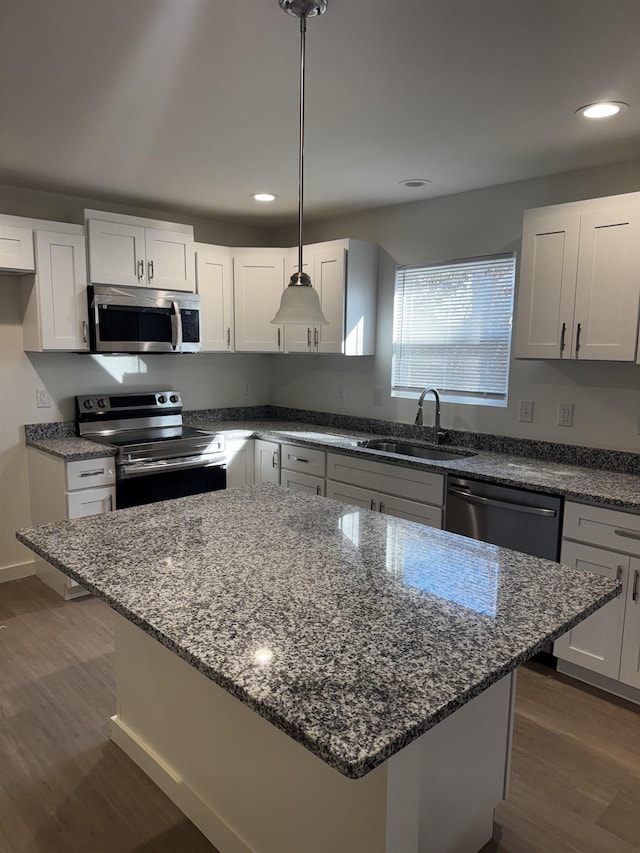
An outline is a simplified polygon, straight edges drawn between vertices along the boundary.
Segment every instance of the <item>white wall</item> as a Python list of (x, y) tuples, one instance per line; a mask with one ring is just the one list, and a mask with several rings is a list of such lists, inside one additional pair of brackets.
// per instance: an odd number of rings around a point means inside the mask
[[(409, 422), (415, 418), (416, 401), (390, 398), (390, 381), (394, 266), (520, 250), (522, 215), (527, 208), (640, 190), (640, 160), (631, 162), (515, 183), (307, 224), (305, 242), (351, 237), (380, 243), (377, 356), (351, 359), (338, 356), (287, 356), (274, 359), (271, 373), (272, 404), (301, 407)], [(640, 366), (629, 364), (512, 361), (508, 408), (447, 404), (443, 406), (442, 426), (453, 428), (640, 452)], [(558, 402), (574, 403), (574, 427), (556, 426)], [(534, 400), (534, 423), (522, 424), (516, 419), (520, 399)], [(280, 229), (274, 236), (274, 244), (289, 245), (296, 240), (295, 231)], [(373, 390), (377, 385), (384, 390), (383, 406), (373, 406)], [(430, 423), (434, 404), (425, 404), (425, 423)], [(344, 403), (337, 401), (337, 385), (345, 386)]]

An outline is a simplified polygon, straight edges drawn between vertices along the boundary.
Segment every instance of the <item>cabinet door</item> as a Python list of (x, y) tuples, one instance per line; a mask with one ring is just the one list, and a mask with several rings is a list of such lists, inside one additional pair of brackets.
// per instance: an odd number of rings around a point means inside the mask
[(578, 262), (573, 345), (574, 356), (578, 359), (635, 361), (638, 324), (640, 265), (640, 204), (627, 204), (609, 209), (583, 213), (581, 219), (580, 246)]
[(302, 491), (320, 496), (324, 496), (326, 491), (324, 479), (305, 474), (298, 472), (281, 469), (281, 485), (294, 490)]
[(115, 488), (110, 486), (67, 493), (67, 510), (68, 518), (78, 518), (93, 515), (100, 514), (111, 511), (115, 508)]
[[(284, 349), (288, 352), (314, 352), (314, 326), (294, 324), (284, 326)], [(288, 285), (291, 275), (298, 271), (298, 247), (288, 250), (285, 285)], [(303, 257), (303, 271), (311, 276), (313, 285), (317, 289), (314, 275), (313, 252), (304, 246)]]
[(379, 511), (388, 515), (405, 519), (439, 529), (442, 529), (442, 512), (441, 508), (436, 507), (414, 501), (410, 501), (390, 495), (380, 494), (378, 498)]
[(33, 272), (35, 268), (34, 261), (33, 232), (29, 229), (10, 226), (0, 226), (0, 269), (19, 272)]
[(149, 287), (174, 290), (195, 291), (195, 268), (194, 245), (192, 237), (184, 233), (165, 230), (145, 228), (146, 267), (146, 283)]
[(376, 495), (371, 491), (354, 486), (328, 480), (326, 484), (326, 497), (355, 506), (376, 511), (378, 510)]
[(236, 351), (268, 352), (278, 352), (283, 350), (283, 326), (270, 323), (279, 308), (281, 296), (285, 285), (285, 250), (241, 250), (233, 253), (233, 270), (235, 345)]
[(201, 330), (202, 352), (234, 351), (231, 268), (231, 257), (229, 248), (212, 245), (196, 244), (196, 267), (197, 289), (201, 299)]
[(523, 358), (571, 358), (575, 291), (580, 230), (580, 216), (578, 211), (560, 211), (552, 208), (548, 211), (527, 211), (524, 218), (517, 310), (515, 345), (515, 356)]
[(35, 282), (41, 350), (88, 351), (88, 317), (85, 238), (81, 235), (36, 231), (37, 272)]
[[(622, 640), (625, 612), (624, 593), (560, 637), (554, 644), (554, 654), (558, 657), (605, 676), (615, 679), (619, 678)], [(613, 578), (619, 576), (626, 590), (630, 558), (622, 554), (618, 554), (578, 543), (564, 541), (561, 553), (561, 562), (578, 569)]]
[(88, 220), (89, 255), (89, 274), (91, 283), (131, 286), (144, 286), (146, 282), (145, 251), (145, 228), (137, 226), (98, 220)]
[(254, 448), (255, 456), (255, 483), (269, 483), (280, 484), (280, 478), (279, 445), (274, 442), (256, 439)]
[(329, 324), (314, 329), (314, 339), (317, 351), (321, 353), (342, 353), (344, 349), (344, 318), (345, 294), (346, 250), (340, 241), (339, 245), (320, 248), (316, 250), (314, 258), (314, 284), (320, 293), (321, 305), (322, 310)]
[(226, 475), (226, 489), (254, 483), (255, 478), (254, 465), (254, 439), (231, 439), (227, 438), (225, 442), (225, 448), (227, 464)]
[(633, 687), (640, 689), (640, 560), (632, 557), (630, 564), (629, 582), (627, 591), (620, 672), (620, 681)]

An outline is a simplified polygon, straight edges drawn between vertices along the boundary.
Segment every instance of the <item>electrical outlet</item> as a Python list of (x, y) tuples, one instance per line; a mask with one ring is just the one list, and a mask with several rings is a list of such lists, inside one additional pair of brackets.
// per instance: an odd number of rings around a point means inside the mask
[(36, 402), (37, 408), (49, 408), (51, 405), (51, 400), (50, 395), (46, 388), (36, 388)]
[(345, 389), (343, 385), (338, 385), (336, 390), (337, 394), (337, 398), (338, 402), (344, 402), (345, 398)]
[(245, 397), (251, 394), (251, 383), (248, 381), (244, 381), (243, 384), (242, 389), (243, 387), (242, 393)]
[(383, 389), (380, 387), (373, 387), (373, 405), (382, 406), (383, 399)]
[(573, 425), (573, 403), (560, 403), (558, 409), (558, 417), (557, 421), (558, 425), (570, 427)]
[(531, 423), (533, 420), (533, 412), (534, 402), (522, 400), (519, 404), (519, 414), (518, 418), (520, 422)]

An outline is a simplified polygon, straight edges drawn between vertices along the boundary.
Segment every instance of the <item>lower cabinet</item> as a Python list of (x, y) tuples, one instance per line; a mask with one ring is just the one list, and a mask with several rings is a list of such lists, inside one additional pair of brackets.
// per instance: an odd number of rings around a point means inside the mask
[[(34, 525), (104, 513), (115, 509), (115, 463), (113, 457), (93, 458), (66, 462), (59, 457), (55, 457), (30, 447), (28, 455), (32, 522)], [(84, 588), (40, 558), (36, 558), (35, 575), (67, 600), (89, 594)]]
[[(561, 562), (576, 568), (619, 579), (623, 587), (621, 595), (557, 640), (553, 651), (559, 659), (558, 669), (640, 702), (640, 695), (629, 694), (615, 684), (640, 690), (640, 516), (615, 510), (567, 502), (565, 508)], [(602, 677), (608, 681), (593, 680), (589, 674)]]
[(254, 440), (250, 438), (232, 438), (226, 437), (225, 441), (226, 463), (226, 489), (254, 483), (255, 476), (254, 469)]
[(266, 483), (280, 484), (280, 445), (275, 442), (260, 439), (256, 439), (254, 445), (254, 480), (255, 484)]
[(438, 528), (442, 527), (444, 492), (444, 479), (443, 475), (420, 469), (383, 463), (332, 453), (327, 453), (327, 497), (372, 510)]

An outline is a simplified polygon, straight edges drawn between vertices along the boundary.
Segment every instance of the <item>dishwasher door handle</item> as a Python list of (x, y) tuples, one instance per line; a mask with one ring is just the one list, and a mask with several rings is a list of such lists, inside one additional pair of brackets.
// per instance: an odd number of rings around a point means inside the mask
[(510, 511), (518, 512), (550, 518), (556, 517), (556, 510), (514, 503), (488, 498), (465, 491), (454, 488), (449, 488), (447, 493), (455, 496), (472, 503), (504, 509)]

